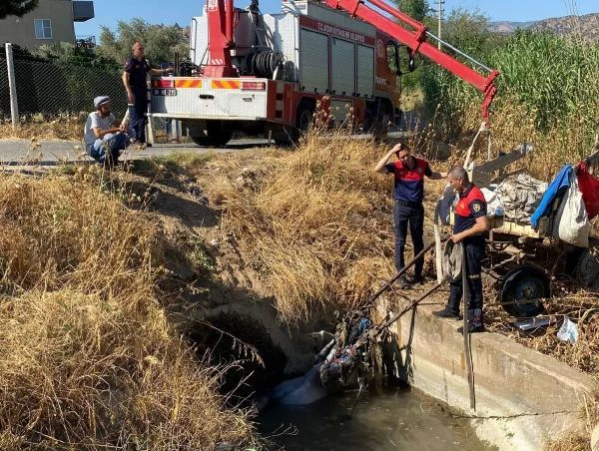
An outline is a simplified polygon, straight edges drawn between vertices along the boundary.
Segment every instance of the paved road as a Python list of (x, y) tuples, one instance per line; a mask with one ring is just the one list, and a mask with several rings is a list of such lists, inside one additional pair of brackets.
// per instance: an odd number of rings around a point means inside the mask
[[(40, 147), (32, 149), (31, 141), (25, 140), (0, 140), (0, 165), (19, 166), (35, 164), (45, 166), (55, 165), (60, 162), (77, 160), (77, 148), (82, 143), (73, 141), (39, 141)], [(182, 144), (156, 144), (151, 148), (127, 151), (124, 159), (144, 159), (156, 156), (164, 156), (174, 152), (192, 152), (196, 153), (217, 152), (230, 152), (264, 146), (268, 146), (268, 141), (263, 139), (240, 139), (233, 140), (224, 148), (200, 148), (192, 143)], [(353, 135), (351, 139), (369, 139), (371, 135)], [(405, 134), (401, 132), (391, 132), (388, 137), (395, 138)]]
[[(59, 162), (76, 160), (78, 152), (77, 147), (81, 147), (81, 143), (72, 141), (40, 141), (40, 148), (32, 149), (31, 142), (27, 140), (0, 140), (0, 161), (1, 165), (20, 166), (34, 163), (44, 166), (50, 166), (55, 165)], [(155, 156), (163, 156), (175, 152), (191, 152), (202, 153), (214, 151), (223, 152), (228, 152), (268, 145), (266, 140), (251, 140), (247, 139), (233, 141), (223, 149), (200, 148), (192, 143), (188, 144), (156, 144), (151, 148), (140, 150), (128, 150), (125, 155), (125, 159), (143, 159)]]

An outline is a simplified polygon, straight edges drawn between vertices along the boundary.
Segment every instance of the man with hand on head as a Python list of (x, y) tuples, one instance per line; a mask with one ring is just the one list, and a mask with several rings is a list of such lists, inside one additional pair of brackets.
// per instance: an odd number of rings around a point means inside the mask
[[(391, 149), (375, 166), (375, 172), (394, 175), (394, 211), (395, 257), (395, 265), (398, 272), (405, 267), (404, 253), (408, 227), (412, 238), (413, 248), (413, 254), (417, 255), (424, 248), (423, 237), (424, 211), (423, 203), (424, 195), (424, 176), (434, 180), (439, 180), (445, 178), (446, 174), (433, 171), (427, 161), (414, 157), (406, 144), (400, 142)], [(403, 289), (409, 287), (410, 283), (421, 283), (423, 279), (422, 273), (425, 259), (421, 256), (415, 264), (414, 277), (410, 282), (404, 274), (400, 279), (400, 283)], [(396, 161), (388, 162), (393, 155), (397, 157)]]

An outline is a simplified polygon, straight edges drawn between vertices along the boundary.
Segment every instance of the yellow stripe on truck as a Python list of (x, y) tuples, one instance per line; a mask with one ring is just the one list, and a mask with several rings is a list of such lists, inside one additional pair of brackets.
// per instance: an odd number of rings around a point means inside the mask
[(202, 86), (202, 81), (200, 80), (196, 80), (190, 79), (192, 80), (176, 80), (175, 83), (175, 88), (201, 88)]
[(235, 80), (212, 80), (211, 83), (211, 88), (214, 89), (239, 89), (240, 87), (240, 82)]

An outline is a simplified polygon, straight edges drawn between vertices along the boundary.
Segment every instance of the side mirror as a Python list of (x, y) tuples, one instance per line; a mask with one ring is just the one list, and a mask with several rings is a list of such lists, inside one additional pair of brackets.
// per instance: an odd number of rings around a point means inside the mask
[(397, 69), (396, 72), (396, 76), (401, 76), (402, 74), (402, 72), (400, 68), (399, 49), (399, 47), (398, 45), (394, 43), (394, 54), (395, 64)]
[(416, 68), (414, 58), (413, 52), (408, 48), (406, 47), (408, 54), (408, 68), (410, 72), (413, 72), (415, 69)]

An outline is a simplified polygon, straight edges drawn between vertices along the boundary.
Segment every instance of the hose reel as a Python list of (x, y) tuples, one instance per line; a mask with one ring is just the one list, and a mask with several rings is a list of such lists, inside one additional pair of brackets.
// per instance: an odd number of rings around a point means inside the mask
[(251, 71), (256, 77), (272, 78), (276, 69), (281, 63), (283, 59), (283, 55), (279, 52), (271, 50), (264, 50), (250, 56), (250, 65)]

